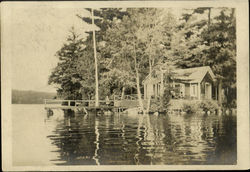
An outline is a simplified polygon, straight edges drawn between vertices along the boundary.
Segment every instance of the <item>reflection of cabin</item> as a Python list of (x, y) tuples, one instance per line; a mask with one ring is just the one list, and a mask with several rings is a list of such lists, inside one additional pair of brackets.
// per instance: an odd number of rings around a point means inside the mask
[[(219, 83), (216, 79), (214, 74), (209, 66), (205, 66), (203, 67), (199, 67), (183, 69), (178, 69), (171, 72), (170, 78), (170, 85), (172, 90), (172, 96), (173, 98), (196, 99), (201, 100), (206, 99), (210, 99), (219, 100), (220, 94), (219, 87), (220, 89)], [(158, 97), (163, 93), (161, 89), (162, 85), (163, 78), (166, 78), (167, 72), (163, 70), (162, 75), (159, 74), (154, 77), (152, 77), (150, 82), (149, 77), (147, 77), (144, 81), (144, 96), (147, 100), (150, 94), (153, 97)]]

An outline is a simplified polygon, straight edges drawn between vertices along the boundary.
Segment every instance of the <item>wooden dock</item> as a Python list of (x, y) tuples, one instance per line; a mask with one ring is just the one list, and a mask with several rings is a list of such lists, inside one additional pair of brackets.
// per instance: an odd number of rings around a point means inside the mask
[(121, 106), (116, 106), (114, 100), (112, 100), (108, 101), (108, 103), (104, 100), (99, 100), (99, 106), (95, 106), (95, 100), (63, 100), (49, 99), (45, 99), (44, 101), (45, 109), (48, 110), (58, 109), (67, 110), (69, 109), (75, 111), (80, 111), (82, 110), (86, 112), (88, 110), (95, 110), (99, 111), (100, 110), (104, 110), (117, 111), (117, 112), (126, 110), (129, 107)]

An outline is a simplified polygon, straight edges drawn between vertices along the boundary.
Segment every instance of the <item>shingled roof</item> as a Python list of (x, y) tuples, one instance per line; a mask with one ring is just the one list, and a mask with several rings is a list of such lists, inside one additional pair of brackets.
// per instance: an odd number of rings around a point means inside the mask
[[(175, 80), (179, 80), (183, 82), (192, 83), (196, 83), (201, 82), (207, 73), (209, 73), (214, 82), (215, 80), (215, 76), (210, 67), (208, 66), (201, 66), (203, 67), (198, 67), (183, 69), (176, 69), (173, 71), (172, 72), (174, 81)], [(153, 83), (155, 83), (160, 82), (160, 78), (158, 75), (156, 78), (152, 78), (151, 81)], [(148, 79), (148, 77), (147, 76), (143, 83), (145, 83), (149, 82)]]
[(201, 82), (207, 73), (209, 73), (212, 79), (215, 81), (215, 76), (210, 67), (208, 66), (201, 66), (203, 67), (198, 67), (183, 69), (178, 69), (173, 71), (173, 75), (175, 79), (177, 79), (185, 81), (192, 83), (196, 83)]

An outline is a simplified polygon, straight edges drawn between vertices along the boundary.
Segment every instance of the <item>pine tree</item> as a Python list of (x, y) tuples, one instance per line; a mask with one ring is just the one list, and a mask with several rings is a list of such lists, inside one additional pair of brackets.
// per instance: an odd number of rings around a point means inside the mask
[[(106, 90), (110, 90), (109, 86), (107, 85), (103, 85), (104, 81), (103, 77), (103, 73), (108, 71), (106, 64), (106, 62), (110, 56), (106, 50), (105, 49), (104, 44), (105, 46), (104, 36), (106, 32), (106, 31), (110, 26), (112, 22), (113, 19), (120, 18), (126, 13), (121, 11), (121, 9), (115, 8), (101, 8), (101, 9), (93, 11), (94, 17), (94, 23), (99, 29), (99, 30), (95, 32), (96, 48), (98, 72), (99, 76), (98, 75), (98, 80), (100, 80), (100, 84), (99, 85), (100, 89), (99, 94), (100, 92), (100, 97), (103, 98), (110, 93)], [(86, 32), (89, 33), (89, 34), (85, 42), (86, 47), (85, 50), (85, 55), (89, 57), (87, 59), (93, 58), (94, 60), (93, 47), (93, 34), (90, 32)], [(87, 24), (92, 24), (92, 20), (91, 17), (83, 17), (78, 15), (83, 21), (89, 23)], [(81, 58), (81, 63), (84, 64), (85, 58)], [(88, 90), (93, 90), (92, 83), (88, 83), (92, 87)], [(91, 12), (91, 9), (85, 9), (90, 12)], [(94, 81), (90, 79), (89, 81)], [(87, 89), (85, 88), (85, 93)], [(94, 93), (90, 93), (91, 95)], [(90, 76), (87, 77), (91, 78)]]
[(210, 66), (218, 77), (222, 79), (222, 86), (226, 99), (224, 103), (225, 106), (229, 106), (234, 107), (236, 106), (235, 102), (236, 98), (236, 21), (234, 11), (234, 9), (223, 8), (219, 15), (214, 18), (214, 22), (211, 24), (209, 29), (203, 33), (203, 38), (207, 43), (210, 48), (206, 50), (206, 58), (203, 63)]
[(81, 58), (83, 54), (83, 50), (84, 48), (83, 43), (83, 39), (74, 31), (74, 27), (70, 30), (70, 34), (67, 39), (65, 44), (63, 46), (56, 54), (57, 58), (58, 56), (59, 61), (57, 65), (53, 70), (50, 76), (49, 77), (48, 84), (54, 84), (58, 86), (57, 92), (59, 96), (63, 98), (64, 99), (80, 99), (82, 96), (80, 91), (81, 85), (82, 76), (79, 73), (77, 69), (78, 63), (77, 63), (80, 57)]
[[(236, 34), (235, 30), (236, 30), (235, 18), (234, 9), (226, 8), (219, 8), (216, 10), (220, 10), (220, 14), (211, 19), (210, 14), (212, 10), (213, 12), (213, 8), (197, 8), (199, 9), (194, 9), (192, 14), (183, 18), (186, 20), (177, 29), (177, 31), (172, 40), (171, 47), (171, 55), (176, 59), (176, 63), (177, 67), (184, 68), (202, 66), (210, 66), (218, 78), (218, 79), (222, 81), (222, 87), (224, 90), (226, 98), (225, 102), (225, 106), (235, 106), (234, 101), (236, 98)], [(204, 11), (208, 11), (209, 13), (207, 20), (202, 19), (200, 20), (195, 20), (194, 14), (203, 15)]]

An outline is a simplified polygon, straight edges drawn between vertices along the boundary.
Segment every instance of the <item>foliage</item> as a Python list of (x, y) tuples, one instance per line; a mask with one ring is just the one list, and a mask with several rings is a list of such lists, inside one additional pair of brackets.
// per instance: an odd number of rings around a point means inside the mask
[(80, 74), (77, 70), (78, 62), (80, 57), (82, 57), (83, 53), (84, 43), (83, 45), (83, 40), (80, 36), (76, 34), (73, 28), (72, 28), (66, 42), (63, 46), (56, 54), (57, 58), (58, 56), (59, 61), (57, 65), (53, 70), (50, 76), (49, 77), (48, 84), (56, 84), (58, 87), (57, 91), (58, 95), (65, 99), (81, 99), (82, 97), (81, 93), (80, 92), (82, 76)]
[(154, 99), (150, 100), (152, 101), (150, 107), (149, 111), (152, 112), (166, 112), (170, 104), (171, 97), (171, 93), (172, 89), (169, 85), (165, 85), (163, 95), (161, 97)]
[(188, 114), (192, 114), (200, 111), (201, 110), (199, 106), (196, 101), (188, 101), (183, 103), (183, 107), (182, 107), (184, 112), (186, 112)]
[[(236, 98), (236, 23), (234, 11), (236, 9), (224, 8), (198, 8), (194, 9), (192, 14), (183, 16), (184, 22), (181, 23), (179, 27), (176, 28), (176, 33), (172, 39), (172, 45), (171, 54), (175, 59), (175, 63), (177, 67), (184, 68), (202, 66), (210, 66), (218, 78), (222, 80), (222, 87), (224, 91), (226, 97), (226, 101), (225, 105), (229, 106), (233, 104), (233, 103)], [(210, 18), (210, 13), (213, 13), (214, 10), (218, 10), (220, 11), (219, 15), (212, 18)], [(208, 19), (198, 19), (206, 12), (204, 11), (208, 11)]]
[(208, 112), (206, 111), (215, 112), (215, 110), (219, 108), (217, 102), (216, 102), (212, 100), (204, 100), (200, 102), (199, 105), (199, 109), (200, 107), (203, 111)]
[[(95, 71), (94, 64), (93, 49), (92, 34), (89, 34), (85, 40), (84, 40), (72, 29), (65, 43), (62, 47), (56, 54), (59, 60), (59, 62), (50, 75), (48, 83), (50, 84), (54, 84), (58, 87), (57, 92), (62, 98), (67, 99), (81, 99), (83, 98), (92, 99), (94, 94), (95, 87), (94, 83), (95, 83), (94, 73)], [(102, 42), (104, 34), (109, 25), (113, 18), (120, 18), (124, 14), (118, 9), (101, 9), (101, 11), (94, 10), (94, 12), (97, 17), (95, 20), (95, 24), (100, 27), (100, 31), (96, 35), (97, 42)], [(82, 20), (90, 24), (92, 19), (88, 17), (82, 17), (78, 15)], [(99, 72), (105, 71), (105, 68), (102, 64), (98, 63), (100, 67)], [(97, 45), (97, 55), (99, 59), (102, 55)], [(106, 87), (106, 85), (101, 85), (104, 90), (110, 87)], [(105, 91), (100, 92), (105, 94)]]
[(236, 25), (234, 13), (234, 9), (222, 9), (219, 16), (215, 17), (215, 21), (210, 27), (208, 31), (204, 33), (204, 37), (203, 39), (207, 41), (210, 48), (206, 51), (207, 57), (204, 63), (211, 66), (216, 75), (220, 77), (222, 81), (222, 87), (224, 90), (226, 101), (225, 106), (232, 106), (233, 102), (236, 98)]
[[(155, 8), (128, 8), (124, 10), (117, 8), (103, 8), (98, 10), (94, 10), (95, 20), (95, 24), (99, 29), (96, 33), (97, 50), (100, 97), (101, 98), (115, 94), (122, 94), (129, 90), (139, 95), (142, 88), (142, 81), (146, 76), (153, 77), (162, 66), (171, 73), (173, 63), (178, 68), (184, 68), (208, 65), (221, 80), (226, 99), (224, 105), (229, 106), (235, 106), (236, 94), (236, 25), (234, 9), (228, 8), (219, 8), (201, 7), (203, 8), (190, 9), (191, 13), (185, 13), (178, 24), (173, 16), (167, 9)], [(80, 98), (89, 98), (93, 97), (95, 88), (93, 45), (92, 34), (88, 35), (85, 40), (81, 39), (76, 33), (71, 32), (71, 34), (64, 45), (57, 53), (60, 62), (51, 74), (49, 80), (49, 84), (54, 84), (58, 85), (58, 93), (65, 98), (79, 99)], [(163, 98), (162, 96), (158, 102), (153, 102), (163, 110), (168, 104), (170, 98), (169, 89), (165, 89)], [(91, 18), (79, 16), (85, 22), (91, 25)], [(214, 10), (220, 10), (219, 16), (211, 17)], [(193, 111), (191, 106), (186, 104), (188, 111)], [(211, 104), (203, 104), (201, 108), (209, 107)]]
[(170, 101), (172, 97), (171, 98), (171, 94), (172, 88), (168, 85), (170, 84), (166, 85), (165, 86), (165, 90), (164, 88), (163, 96), (161, 96), (161, 109), (164, 111), (166, 111), (170, 104)]
[(161, 102), (160, 99), (153, 99), (150, 101), (152, 101), (150, 105), (149, 112), (163, 112), (163, 110), (161, 106)]
[[(94, 9), (95, 22), (94, 20), (95, 24), (99, 29), (96, 33), (97, 52), (99, 80), (99, 90), (100, 98), (104, 98), (107, 95), (111, 95), (115, 90), (120, 88), (123, 83), (127, 83), (130, 84), (127, 72), (124, 77), (122, 75), (118, 75), (117, 70), (120, 74), (124, 73), (116, 69), (119, 69), (118, 66), (115, 70), (114, 66), (120, 65), (118, 64), (114, 65), (110, 65), (112, 51), (108, 48), (111, 47), (107, 44), (112, 40), (107, 39), (108, 37), (106, 33), (108, 29), (113, 25), (113, 21), (122, 19), (123, 16), (127, 14), (126, 11), (122, 11), (121, 9), (117, 8), (102, 8), (98, 10)], [(94, 74), (93, 76), (94, 68), (93, 47), (92, 36), (91, 32), (87, 32), (90, 33), (84, 43), (86, 47), (84, 50), (85, 58), (81, 58), (80, 63), (82, 64), (78, 67), (84, 70), (81, 72), (86, 72), (88, 75), (84, 78), (89, 78), (82, 83), (86, 87), (81, 89), (84, 93), (85, 97), (89, 97), (93, 96), (94, 92)], [(78, 16), (85, 22), (92, 24), (91, 18), (87, 17)], [(89, 71), (84, 71), (89, 69), (88, 68), (92, 69)], [(91, 11), (91, 8), (86, 10)], [(125, 78), (125, 81), (122, 80)]]
[(187, 113), (191, 114), (194, 113), (198, 113), (203, 111), (204, 112), (210, 111), (211, 112), (215, 112), (219, 107), (217, 103), (218, 102), (216, 102), (212, 100), (203, 100), (199, 102), (195, 101), (185, 101), (183, 104), (183, 110)]

